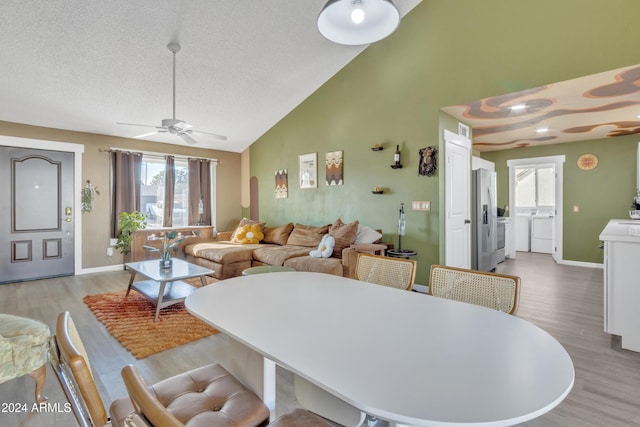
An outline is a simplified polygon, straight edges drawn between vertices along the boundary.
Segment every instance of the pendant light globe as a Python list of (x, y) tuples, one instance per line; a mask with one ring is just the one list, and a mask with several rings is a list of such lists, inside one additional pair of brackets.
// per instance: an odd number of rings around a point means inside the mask
[(317, 22), (318, 29), (325, 38), (336, 43), (346, 45), (364, 45), (378, 41), (390, 35), (398, 27), (400, 20), (400, 13), (391, 0), (329, 0), (319, 14)]

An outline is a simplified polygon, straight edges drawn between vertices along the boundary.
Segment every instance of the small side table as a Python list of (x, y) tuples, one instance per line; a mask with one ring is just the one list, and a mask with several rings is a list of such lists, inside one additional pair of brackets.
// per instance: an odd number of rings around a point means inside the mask
[(262, 266), (251, 267), (246, 269), (242, 271), (242, 275), (245, 276), (249, 275), (266, 273), (277, 272), (292, 272), (296, 270), (290, 267), (280, 266), (275, 266), (266, 265)]
[(386, 251), (386, 255), (390, 257), (401, 258), (407, 259), (413, 256), (417, 256), (417, 252), (412, 250), (402, 249), (390, 249)]
[(356, 251), (360, 253), (367, 253), (375, 255), (384, 255), (385, 250), (387, 249), (387, 245), (381, 244), (377, 244), (353, 244), (349, 246)]

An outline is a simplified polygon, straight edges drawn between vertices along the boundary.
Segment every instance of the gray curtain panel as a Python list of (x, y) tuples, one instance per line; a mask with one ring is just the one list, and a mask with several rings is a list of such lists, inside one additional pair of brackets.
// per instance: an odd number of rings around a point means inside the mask
[(112, 190), (112, 221), (111, 234), (114, 239), (119, 235), (119, 217), (122, 212), (140, 211), (141, 169), (142, 161), (142, 157), (141, 153), (133, 153), (113, 150), (111, 154), (112, 181), (113, 185)]
[(189, 198), (189, 225), (193, 225), (200, 222), (200, 218), (199, 205), (201, 199), (203, 203), (203, 209), (202, 222), (207, 225), (211, 225), (211, 214), (210, 161), (205, 159), (188, 159)]
[(165, 175), (164, 201), (163, 206), (164, 211), (163, 218), (163, 227), (172, 227), (173, 211), (174, 204), (173, 202), (174, 198), (175, 180), (175, 160), (174, 156), (166, 156)]

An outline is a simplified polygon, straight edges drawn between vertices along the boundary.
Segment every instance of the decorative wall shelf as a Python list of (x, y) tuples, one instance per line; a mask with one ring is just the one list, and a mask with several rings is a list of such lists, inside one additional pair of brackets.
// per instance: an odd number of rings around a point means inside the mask
[(384, 191), (382, 190), (378, 191), (372, 191), (373, 194), (380, 195), (384, 193)]
[(403, 165), (401, 164), (394, 164), (389, 166), (394, 169), (399, 169), (403, 168)]
[(383, 149), (383, 147), (381, 146), (375, 146), (370, 148), (372, 149), (370, 150), (375, 151), (382, 151)]

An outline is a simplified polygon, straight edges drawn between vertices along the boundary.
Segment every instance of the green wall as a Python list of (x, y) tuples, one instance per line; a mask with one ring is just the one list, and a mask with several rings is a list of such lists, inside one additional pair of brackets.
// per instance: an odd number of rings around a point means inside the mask
[[(640, 26), (636, 24), (640, 5), (636, 0), (542, 0), (534, 2), (519, 0), (424, 0), (404, 18), (398, 30), (391, 37), (372, 45), (252, 145), (250, 151), (250, 173), (259, 179), (260, 218), (275, 226), (290, 221), (312, 224), (328, 223), (339, 217), (346, 221), (355, 219), (384, 231), (386, 241), (397, 243), (397, 213), (400, 202), (409, 204), (413, 200), (431, 200), (431, 212), (407, 212), (407, 234), (402, 246), (418, 251), (418, 283), (427, 283), (429, 265), (440, 261), (441, 198), (439, 177), (421, 177), (417, 175), (418, 149), (441, 143), (440, 107), (451, 105), (640, 63), (640, 52), (633, 44), (640, 39)], [(319, 168), (319, 188), (299, 190), (297, 186), (297, 155), (316, 151), (321, 164), (327, 151), (344, 150), (344, 186), (325, 187), (323, 167)], [(289, 169), (289, 198), (274, 199), (274, 173), (276, 169)], [(397, 144), (401, 145), (403, 169), (391, 170), (393, 148)], [(374, 197), (370, 190), (377, 185), (386, 189), (384, 195)], [(385, 151), (375, 153), (369, 149), (376, 143), (384, 143)], [(445, 157), (441, 149), (438, 160)], [(440, 177), (444, 166), (440, 160)]]
[[(628, 211), (636, 193), (636, 155), (640, 136), (633, 135), (601, 140), (587, 141), (485, 153), (481, 157), (496, 164), (498, 196), (498, 207), (509, 203), (507, 160), (535, 157), (566, 155), (563, 171), (563, 258), (567, 260), (599, 263), (603, 262), (603, 251), (597, 247), (601, 244), (598, 236), (609, 220), (613, 218), (628, 218)], [(579, 169), (576, 161), (581, 154), (595, 154), (599, 162), (595, 169), (587, 171)], [(573, 213), (573, 206), (579, 206), (579, 213)]]

